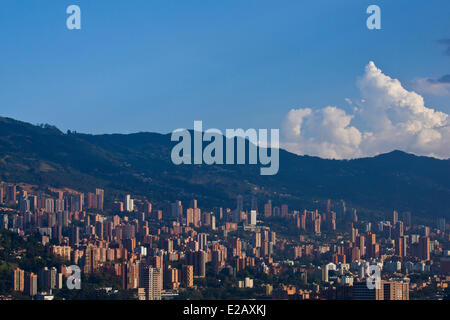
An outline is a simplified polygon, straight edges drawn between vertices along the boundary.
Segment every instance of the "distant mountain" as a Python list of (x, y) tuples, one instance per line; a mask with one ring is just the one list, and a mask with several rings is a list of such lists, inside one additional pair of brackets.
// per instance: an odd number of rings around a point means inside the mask
[(351, 160), (327, 160), (315, 157), (296, 155), (280, 149), (280, 172), (274, 176), (260, 176), (259, 165), (174, 165), (169, 158), (173, 144), (169, 135), (150, 133), (94, 135), (74, 133), (64, 133), (51, 125), (37, 126), (7, 118), (0, 118), (0, 181), (21, 182), (59, 187), (65, 186), (85, 191), (100, 187), (105, 188), (109, 197), (120, 197), (126, 192), (146, 197), (158, 203), (166, 201), (197, 199), (202, 206), (209, 207), (224, 205), (234, 207), (236, 195), (254, 193), (260, 200), (271, 198), (276, 204), (282, 202), (306, 208), (324, 204), (327, 198), (337, 201), (344, 199), (356, 207), (372, 210), (389, 212), (395, 209), (399, 211), (410, 211), (415, 215), (427, 217), (450, 216), (450, 160), (440, 160), (433, 158), (416, 156), (399, 151), (395, 151), (370, 158)]

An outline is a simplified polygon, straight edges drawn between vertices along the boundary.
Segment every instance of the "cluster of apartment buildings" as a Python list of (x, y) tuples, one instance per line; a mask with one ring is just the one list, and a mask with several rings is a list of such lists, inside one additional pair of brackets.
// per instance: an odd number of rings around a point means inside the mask
[[(313, 283), (314, 289), (297, 288), (287, 283), (271, 289), (271, 284), (258, 283), (258, 278), (238, 280), (237, 286), (241, 288), (255, 288), (255, 283), (275, 297), (300, 296), (304, 298), (358, 298), (366, 295), (377, 298), (409, 298), (409, 294), (398, 295), (398, 285), (405, 292), (409, 292), (407, 274), (415, 272), (449, 274), (446, 250), (449, 238), (445, 221), (439, 220), (437, 228), (412, 225), (410, 215), (404, 214), (400, 220), (395, 210), (391, 221), (358, 221), (357, 210), (347, 210), (343, 201), (333, 208), (329, 200), (324, 210), (290, 210), (286, 203), (275, 207), (270, 200), (264, 203), (262, 213), (258, 209), (258, 200), (252, 196), (248, 210), (244, 210), (244, 196), (237, 196), (235, 209), (217, 207), (202, 211), (194, 198), (185, 209), (181, 201), (164, 204), (156, 210), (148, 199), (133, 199), (130, 194), (112, 202), (106, 211), (103, 189), (86, 193), (56, 190), (34, 194), (14, 185), (3, 184), (0, 202), (16, 210), (0, 214), (0, 227), (23, 235), (39, 231), (42, 244), (54, 255), (63, 260), (60, 270), (50, 269), (40, 274), (18, 269), (13, 271), (14, 289), (35, 297), (38, 289), (59, 289), (69, 274), (65, 268), (70, 265), (78, 265), (83, 273), (109, 272), (121, 279), (122, 290), (135, 290), (139, 299), (161, 300), (165, 293), (196, 287), (195, 280), (223, 272), (234, 278), (248, 267), (257, 273), (279, 276), (290, 269), (295, 270), (305, 286), (312, 285), (308, 280), (318, 271), (320, 280)], [(383, 273), (403, 280), (383, 279), (383, 286), (370, 294), (362, 290), (369, 265), (379, 265)], [(296, 229), (297, 236), (277, 234), (270, 226), (272, 221), (279, 221)], [(325, 265), (303, 266), (297, 264), (305, 259), (311, 261), (319, 259), (327, 261)], [(432, 259), (432, 255), (443, 256), (438, 260)], [(278, 257), (289, 257), (290, 262)], [(51, 276), (42, 280), (49, 271)]]

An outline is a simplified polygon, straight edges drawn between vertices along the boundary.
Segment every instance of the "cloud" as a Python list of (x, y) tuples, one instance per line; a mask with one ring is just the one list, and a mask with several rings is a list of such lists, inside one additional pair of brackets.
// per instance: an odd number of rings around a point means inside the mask
[(450, 95), (450, 75), (445, 75), (437, 79), (427, 78), (420, 78), (413, 81), (413, 85), (414, 89), (422, 93), (426, 93), (436, 95), (441, 95), (443, 96)]
[(289, 112), (285, 119), (283, 127), (284, 134), (287, 139), (289, 145), (288, 150), (302, 154), (319, 155), (319, 156), (335, 158), (350, 157), (354, 156), (354, 152), (361, 142), (361, 134), (359, 130), (354, 127), (349, 125), (353, 116), (347, 115), (345, 111), (329, 105), (328, 107), (314, 111), (308, 108), (302, 109), (294, 109)]
[(300, 154), (316, 155), (325, 158), (343, 159), (374, 155), (398, 149), (417, 154), (445, 158), (450, 157), (450, 127), (448, 115), (425, 106), (423, 97), (416, 93), (406, 90), (398, 79), (393, 79), (383, 73), (372, 61), (365, 67), (365, 73), (357, 82), (361, 95), (360, 102), (350, 115), (344, 110), (334, 106), (330, 106), (320, 109), (303, 108), (293, 109), (287, 114), (282, 125), (283, 141), (282, 146), (288, 150)]

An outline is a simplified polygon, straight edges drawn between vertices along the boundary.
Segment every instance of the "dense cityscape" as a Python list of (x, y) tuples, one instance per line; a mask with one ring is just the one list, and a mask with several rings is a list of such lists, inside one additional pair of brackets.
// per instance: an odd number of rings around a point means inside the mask
[[(40, 187), (22, 183), (1, 183), (0, 192), (0, 299), (34, 299), (38, 300), (77, 299), (122, 299), (155, 300), (178, 299), (214, 299), (383, 300), (444, 299), (448, 296), (448, 285), (450, 281), (450, 240), (449, 227), (443, 217), (428, 225), (414, 223), (414, 216), (409, 212), (398, 212), (394, 210), (377, 220), (362, 218), (356, 209), (347, 207), (345, 200), (327, 201), (316, 209), (291, 208), (286, 204), (260, 200), (251, 195), (238, 195), (234, 208), (213, 207), (193, 199), (187, 203), (178, 201), (156, 206), (148, 199), (126, 194), (106, 204), (104, 190), (99, 188), (85, 193), (67, 188)], [(380, 270), (380, 285), (373, 288), (367, 285), (374, 269)], [(74, 271), (73, 266), (78, 266), (81, 274), (77, 288), (70, 287), (69, 283)]]

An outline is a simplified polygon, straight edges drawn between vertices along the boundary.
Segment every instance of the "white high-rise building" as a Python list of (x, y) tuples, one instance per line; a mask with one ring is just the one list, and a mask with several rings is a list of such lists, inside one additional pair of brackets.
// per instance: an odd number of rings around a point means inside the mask
[(128, 193), (125, 197), (125, 207), (126, 211), (130, 212), (134, 211), (134, 201)]
[(256, 225), (257, 221), (257, 211), (255, 210), (251, 210), (250, 213), (250, 225)]
[(215, 215), (211, 215), (211, 228), (212, 230), (216, 230), (216, 219)]

